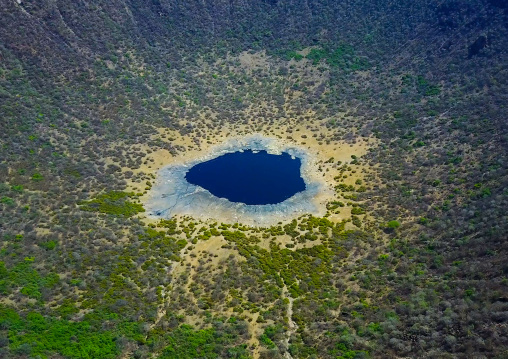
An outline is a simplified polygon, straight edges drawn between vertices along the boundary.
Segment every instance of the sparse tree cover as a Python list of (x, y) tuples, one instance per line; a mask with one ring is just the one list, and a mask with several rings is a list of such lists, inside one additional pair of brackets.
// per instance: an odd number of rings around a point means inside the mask
[[(0, 358), (504, 358), (508, 356), (508, 52), (508, 7), (504, 1), (487, 0), (439, 1), (350, 1), (318, 0), (186, 1), (166, 0), (52, 1), (4, 0), (0, 2)], [(307, 215), (269, 227), (251, 227), (241, 223), (202, 222), (184, 216), (158, 221), (148, 219), (142, 202), (150, 193), (162, 157), (182, 156), (222, 140), (239, 128), (281, 137), (301, 145), (354, 144), (370, 141), (365, 154), (340, 159), (335, 152), (319, 163), (319, 174), (332, 180), (324, 217)]]

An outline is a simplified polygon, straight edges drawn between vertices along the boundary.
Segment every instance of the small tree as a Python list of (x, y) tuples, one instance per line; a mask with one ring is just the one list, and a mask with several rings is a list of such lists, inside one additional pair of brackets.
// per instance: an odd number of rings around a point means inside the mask
[(395, 229), (399, 228), (401, 224), (400, 223), (400, 222), (396, 220), (392, 220), (387, 223), (387, 228), (394, 229)]

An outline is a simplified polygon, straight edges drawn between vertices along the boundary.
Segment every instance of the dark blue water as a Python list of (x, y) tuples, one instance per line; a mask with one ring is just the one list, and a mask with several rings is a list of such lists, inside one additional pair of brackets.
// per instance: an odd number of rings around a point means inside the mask
[(300, 172), (301, 162), (299, 158), (293, 158), (285, 152), (280, 155), (268, 154), (265, 150), (255, 153), (250, 150), (242, 152), (229, 153), (208, 161), (197, 164), (188, 171), (185, 178), (190, 183), (206, 189), (215, 196), (225, 198), (232, 202), (240, 202), (250, 205), (260, 205), (280, 203), (297, 193), (305, 190), (305, 184)]

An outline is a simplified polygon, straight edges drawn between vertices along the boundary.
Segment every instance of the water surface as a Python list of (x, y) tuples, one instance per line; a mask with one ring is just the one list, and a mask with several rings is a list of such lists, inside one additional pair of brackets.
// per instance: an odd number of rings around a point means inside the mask
[(280, 203), (306, 189), (306, 185), (301, 175), (301, 160), (284, 152), (280, 155), (270, 154), (265, 151), (258, 151), (246, 150), (241, 152), (227, 153), (219, 157), (194, 165), (186, 174), (185, 179), (190, 183), (201, 187), (207, 190), (216, 197), (225, 198), (232, 202), (238, 202), (250, 205), (263, 205)]

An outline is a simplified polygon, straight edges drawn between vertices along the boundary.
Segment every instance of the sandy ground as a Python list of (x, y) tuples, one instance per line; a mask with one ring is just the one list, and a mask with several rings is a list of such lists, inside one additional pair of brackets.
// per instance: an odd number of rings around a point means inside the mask
[[(338, 176), (337, 162), (348, 163), (352, 161), (352, 155), (360, 157), (366, 153), (369, 147), (376, 143), (373, 139), (367, 139), (358, 141), (354, 144), (335, 142), (327, 143), (314, 136), (318, 132), (301, 125), (288, 124), (278, 126), (268, 131), (260, 132), (264, 136), (274, 138), (283, 145), (297, 146), (306, 150), (312, 159), (310, 175), (311, 179), (324, 183), (325, 190), (321, 191), (314, 199), (316, 208), (319, 208), (322, 216), (326, 211), (325, 204), (333, 199), (333, 188), (337, 183), (334, 177)], [(252, 134), (252, 125), (226, 125), (221, 130), (209, 135), (197, 145), (192, 137), (185, 137), (161, 128), (153, 138), (170, 141), (174, 145), (183, 146), (186, 150), (175, 156), (171, 155), (167, 150), (162, 149), (154, 151), (147, 155), (148, 162), (142, 165), (139, 171), (157, 178), (157, 173), (161, 168), (174, 164), (180, 164), (197, 159), (204, 156), (216, 146), (230, 139)], [(236, 222), (234, 213), (218, 212), (210, 216), (198, 217), (202, 220), (209, 218), (226, 223)], [(356, 165), (353, 173), (349, 173), (348, 178), (343, 181), (347, 184), (354, 184), (355, 180), (363, 177), (362, 167)], [(130, 183), (130, 187), (137, 192), (146, 192), (141, 201), (147, 201), (150, 196), (150, 191), (145, 191), (146, 184), (143, 180), (141, 183)], [(331, 219), (338, 220), (350, 217), (350, 210), (342, 208), (339, 214), (333, 214)], [(158, 219), (146, 216), (147, 221), (153, 221)], [(142, 146), (142, 150), (149, 152), (148, 146)], [(285, 217), (284, 222), (293, 219)], [(332, 157), (334, 162), (327, 163)]]

